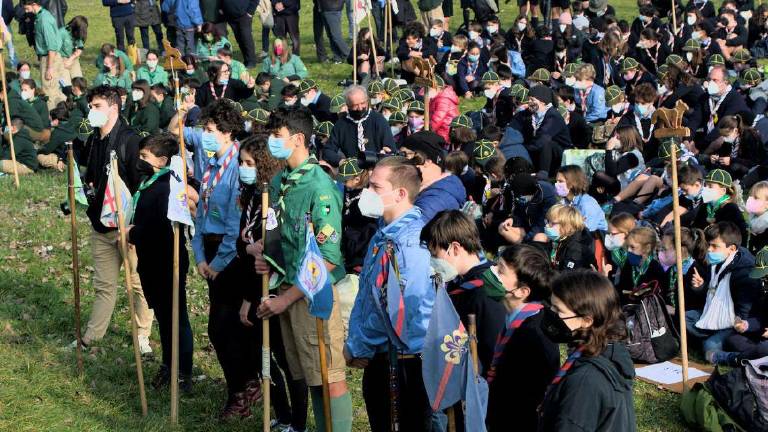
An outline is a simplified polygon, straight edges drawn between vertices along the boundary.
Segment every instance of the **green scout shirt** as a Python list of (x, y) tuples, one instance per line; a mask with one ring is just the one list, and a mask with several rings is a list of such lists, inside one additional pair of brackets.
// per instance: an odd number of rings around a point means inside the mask
[[(38, 167), (37, 152), (28, 131), (23, 129), (13, 135), (15, 158), (16, 156), (16, 161), (28, 167), (34, 171), (37, 171)], [(10, 145), (9, 141), (3, 136), (2, 148), (0, 148), (0, 160), (11, 160)]]
[(36, 110), (44, 128), (50, 128), (50, 121), (49, 112), (47, 104), (47, 98), (43, 97), (35, 97), (27, 102)]
[[(126, 71), (133, 71), (134, 66), (132, 62), (125, 52), (115, 48), (114, 52), (116, 57), (122, 60), (124, 66)], [(103, 61), (104, 63), (104, 57), (101, 53), (95, 60), (95, 64), (98, 70), (102, 71), (104, 66)]]
[[(342, 196), (332, 180), (317, 164), (313, 164), (312, 168), (301, 177), (295, 185), (288, 189), (283, 199), (284, 207), (281, 223), (281, 239), (287, 283), (295, 284), (296, 276), (301, 264), (306, 244), (306, 213), (310, 212), (318, 245), (325, 260), (336, 266), (330, 275), (333, 284), (344, 277), (345, 273), (341, 248), (341, 228)], [(270, 187), (270, 198), (273, 204), (278, 202), (282, 176), (302, 169), (303, 165), (290, 172), (288, 168), (273, 178)]]
[(150, 71), (147, 66), (143, 66), (138, 69), (136, 77), (136, 80), (140, 80), (143, 79), (149, 82), (150, 86), (157, 84), (161, 84), (168, 87), (169, 78), (168, 80), (168, 74), (163, 67), (158, 65), (155, 69), (155, 71)]
[(68, 58), (72, 56), (75, 50), (80, 50), (84, 49), (84, 44), (82, 40), (74, 40), (68, 28), (67, 27), (63, 27), (59, 29), (59, 35), (62, 42), (62, 46), (60, 52), (63, 58)]
[[(165, 96), (162, 103), (153, 102), (158, 109), (160, 114), (160, 118), (159, 125), (162, 128), (168, 128), (170, 121), (176, 113), (176, 111), (173, 97), (169, 96)], [(172, 127), (176, 128), (177, 124)]]
[(228, 39), (222, 36), (218, 42), (209, 43), (202, 39), (198, 40), (196, 52), (200, 62), (208, 62), (208, 57), (216, 57), (219, 49), (227, 47), (231, 49), (232, 44), (228, 40)]
[[(231, 72), (231, 78), (242, 80), (241, 76), (245, 72), (247, 74), (248, 70), (243, 63), (236, 60), (232, 59), (230, 64)], [(247, 80), (245, 83), (247, 84)]]
[(98, 74), (94, 82), (94, 86), (99, 86), (105, 84), (114, 87), (121, 87), (129, 91), (130, 91), (132, 83), (127, 69), (121, 76), (113, 76), (102, 72)]
[(73, 141), (77, 138), (76, 129), (75, 129), (79, 124), (79, 118), (74, 121), (70, 117), (70, 120), (60, 122), (58, 126), (52, 128), (50, 139), (38, 152), (38, 154), (55, 154), (62, 156), (66, 150), (66, 142)]
[(160, 115), (160, 110), (154, 103), (150, 102), (143, 108), (134, 111), (135, 104), (132, 104), (129, 112), (130, 124), (134, 130), (140, 133), (145, 132), (151, 134), (157, 133), (159, 131)]
[(35, 50), (38, 56), (47, 56), (50, 51), (60, 52), (62, 44), (59, 34), (59, 30), (57, 26), (56, 20), (50, 12), (46, 8), (41, 8), (35, 18)]
[[(24, 122), (25, 126), (38, 132), (45, 128), (43, 122), (40, 118), (38, 112), (34, 109), (32, 105), (25, 101), (23, 101), (18, 93), (14, 91), (9, 91), (8, 95), (9, 111), (12, 113), (12, 117), (20, 117)], [(7, 123), (4, 111), (0, 109), (0, 115), (3, 119), (2, 124), (4, 127)]]

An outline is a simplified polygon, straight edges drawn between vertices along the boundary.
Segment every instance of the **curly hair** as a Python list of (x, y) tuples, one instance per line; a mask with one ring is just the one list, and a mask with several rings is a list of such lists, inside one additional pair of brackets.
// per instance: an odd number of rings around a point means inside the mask
[(285, 167), (286, 163), (275, 158), (270, 154), (267, 146), (267, 142), (269, 134), (265, 131), (256, 131), (243, 140), (240, 145), (239, 155), (238, 160), (242, 162), (241, 155), (246, 154), (250, 155), (255, 161), (255, 166), (258, 177), (258, 183), (252, 186), (247, 185), (243, 185), (240, 201), (245, 206), (250, 201), (254, 194), (262, 191), (262, 184), (270, 182), (273, 177)]
[(239, 134), (242, 130), (244, 126), (244, 121), (240, 112), (235, 107), (231, 101), (224, 99), (219, 99), (206, 106), (202, 113), (200, 123), (204, 125), (210, 123), (214, 123), (219, 131), (223, 133), (230, 133), (233, 137)]

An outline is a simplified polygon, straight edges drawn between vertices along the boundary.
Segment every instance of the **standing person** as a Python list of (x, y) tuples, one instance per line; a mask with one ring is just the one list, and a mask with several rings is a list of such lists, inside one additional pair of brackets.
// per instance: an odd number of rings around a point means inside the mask
[[(169, 168), (171, 157), (179, 152), (178, 140), (170, 134), (165, 133), (144, 138), (139, 145), (139, 158), (137, 170), (142, 179), (133, 201), (134, 210), (133, 219), (127, 229), (128, 240), (135, 248), (138, 261), (137, 270), (148, 301), (158, 320), (162, 350), (162, 364), (152, 383), (155, 388), (167, 385), (171, 380), (172, 322), (173, 260), (175, 243), (172, 224), (167, 216), (171, 174)], [(184, 229), (180, 229), (178, 278), (179, 284), (179, 387), (186, 392), (191, 391), (191, 382), (193, 347), (193, 337), (186, 304), (186, 278), (189, 264)]]
[(161, 24), (160, 12), (157, 0), (135, 0), (135, 5), (136, 25), (139, 27), (140, 35), (144, 49), (149, 50), (151, 47), (149, 35), (150, 26), (156, 37), (157, 51), (163, 51), (163, 34)]
[[(226, 0), (221, 2), (221, 10), (223, 13), (223, 17), (232, 28), (237, 42), (243, 55), (243, 62), (247, 68), (251, 68), (256, 67), (257, 63), (252, 26), (254, 14), (259, 3), (259, 0)], [(298, 53), (298, 46), (295, 51)]]
[(127, 38), (128, 45), (135, 45), (135, 38), (134, 29), (136, 25), (136, 19), (134, 11), (134, 4), (132, 0), (102, 0), (102, 5), (110, 8), (110, 14), (111, 20), (116, 36), (116, 45), (119, 50), (125, 51), (126, 47), (125, 43)]
[[(100, 220), (108, 178), (106, 168), (110, 163), (111, 152), (116, 151), (118, 172), (131, 193), (135, 193), (141, 179), (137, 169), (140, 137), (121, 118), (121, 100), (117, 89), (109, 86), (98, 86), (89, 91), (88, 98), (90, 109), (88, 120), (94, 131), (89, 137), (85, 145), (87, 168), (83, 182), (91, 187), (94, 193), (86, 212), (93, 228), (90, 239), (94, 271), (93, 285), (95, 293), (91, 314), (81, 343), (86, 346), (101, 339), (106, 332), (117, 299), (118, 281), (123, 260), (117, 229), (104, 226)], [(153, 315), (147, 305), (137, 271), (137, 260), (135, 248), (129, 248), (129, 258), (133, 278), (131, 282), (134, 298), (129, 300), (135, 303), (135, 319), (137, 324), (139, 348), (142, 354), (148, 354), (152, 352), (149, 342)], [(75, 348), (77, 340), (70, 345)]]
[(299, 20), (300, 0), (284, 0), (273, 2), (274, 27), (273, 32), (279, 38), (285, 39), (286, 35), (290, 34), (292, 45), (292, 50), (295, 55), (300, 56), (300, 37)]
[(61, 90), (58, 79), (63, 79), (65, 83), (69, 84), (70, 80), (63, 66), (61, 53), (62, 45), (56, 20), (48, 10), (42, 7), (39, 0), (23, 0), (24, 12), (35, 14), (35, 51), (39, 58), (43, 85), (43, 90), (48, 97), (48, 109), (54, 109), (57, 103), (66, 99)]
[[(343, 350), (348, 366), (363, 369), (363, 393), (371, 430), (375, 432), (389, 431), (391, 422), (389, 369), (392, 349), (397, 351), (397, 388), (401, 430), (414, 431), (429, 430), (431, 410), (422, 378), (421, 355), (435, 295), (435, 291), (429, 275), (430, 252), (416, 240), (424, 225), (419, 208), (413, 205), (420, 188), (419, 171), (403, 157), (395, 156), (381, 160), (372, 171), (368, 188), (363, 190), (358, 205), (363, 216), (379, 218), (378, 229), (371, 240), (363, 262), (359, 291), (350, 316), (348, 338)], [(388, 278), (399, 274), (404, 285), (402, 295), (405, 308), (407, 341), (398, 337), (391, 325), (391, 313), (385, 313), (380, 306), (380, 298), (387, 286), (387, 282), (378, 280), (383, 273)], [(397, 273), (382, 264), (385, 259), (391, 263)]]
[(67, 25), (59, 29), (59, 33), (62, 43), (62, 48), (61, 53), (63, 61), (63, 68), (68, 74), (70, 79), (72, 79), (83, 76), (82, 70), (79, 59), (84, 51), (85, 42), (87, 38), (88, 22), (86, 16), (75, 16)]
[[(344, 0), (316, 0), (313, 10), (313, 28), (317, 55), (320, 62), (326, 62), (327, 60), (323, 39), (323, 30), (327, 33), (333, 55), (333, 62), (338, 65), (346, 59), (350, 51), (349, 47), (343, 37), (341, 30), (341, 17), (344, 4)], [(315, 15), (317, 15), (317, 24), (315, 21)]]
[(540, 411), (539, 431), (549, 432), (571, 430), (577, 425), (583, 430), (600, 432), (621, 431), (632, 432), (637, 429), (633, 400), (633, 381), (635, 374), (632, 360), (623, 342), (626, 337), (617, 293), (607, 278), (592, 271), (578, 270), (563, 273), (552, 281), (551, 307), (543, 309), (542, 329), (549, 339), (556, 343), (568, 344), (569, 355), (548, 387)]
[(176, 42), (175, 46), (183, 55), (195, 54), (195, 31), (200, 31), (203, 22), (198, 0), (167, 0), (161, 5), (164, 12), (174, 14), (176, 27)]
[[(313, 130), (313, 121), (308, 109), (300, 107), (290, 109), (280, 108), (270, 116), (268, 147), (273, 157), (287, 161), (287, 166), (270, 184), (270, 195), (278, 212), (278, 223), (285, 276), (276, 297), (263, 300), (256, 315), (263, 320), (279, 316), (290, 371), (295, 379), (304, 379), (310, 388), (316, 425), (324, 425), (323, 393), (318, 346), (313, 341), (319, 341), (315, 317), (310, 314), (308, 302), (303, 300), (304, 295), (295, 283), (304, 253), (308, 221), (314, 225), (319, 248), (333, 284), (345, 276), (340, 244), (342, 203), (339, 190), (333, 181), (309, 154), (309, 143)], [(333, 430), (339, 432), (350, 432), (352, 427), (352, 401), (347, 387), (343, 354), (344, 330), (338, 301), (334, 303), (330, 317), (325, 323), (326, 334), (322, 338), (323, 343), (327, 342), (328, 364), (327, 374)], [(257, 250), (255, 255), (257, 272), (262, 274), (271, 271), (262, 251)], [(334, 298), (339, 298), (334, 287)]]

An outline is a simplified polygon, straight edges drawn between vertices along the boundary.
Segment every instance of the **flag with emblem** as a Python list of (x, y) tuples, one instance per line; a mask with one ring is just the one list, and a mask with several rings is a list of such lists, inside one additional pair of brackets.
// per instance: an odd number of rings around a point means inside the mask
[[(108, 176), (100, 217), (101, 222), (105, 227), (118, 228), (117, 199), (121, 199), (121, 207), (125, 221), (130, 221), (132, 214), (132, 199), (130, 191), (120, 177), (118, 172), (112, 172), (111, 163), (107, 166)], [(112, 150), (110, 160), (116, 159), (116, 153)]]
[(436, 412), (449, 408), (461, 401), (465, 402), (464, 409), (465, 431), (485, 431), (485, 418), (487, 406), (488, 386), (483, 378), (474, 374), (473, 362), (470, 350), (469, 336), (458, 315), (444, 287), (440, 287), (437, 291), (425, 339), (422, 360), (422, 370), (423, 380), (429, 399), (432, 410)]
[(167, 216), (170, 221), (179, 223), (190, 226), (194, 230), (194, 226), (188, 204), (188, 199), (185, 186), (182, 160), (180, 156), (176, 155), (171, 158), (170, 170), (171, 169)]
[(84, 188), (82, 182), (82, 180), (79, 174), (79, 169), (75, 168), (74, 173), (73, 185), (75, 192), (75, 199), (76, 203), (86, 207), (88, 206), (88, 201), (86, 196), (84, 192)]
[(309, 312), (314, 316), (324, 320), (328, 320), (331, 314), (333, 303), (333, 293), (331, 283), (330, 275), (325, 265), (324, 259), (320, 250), (313, 231), (312, 224), (307, 221), (306, 237), (304, 254), (298, 271), (296, 284), (306, 297), (309, 302)]

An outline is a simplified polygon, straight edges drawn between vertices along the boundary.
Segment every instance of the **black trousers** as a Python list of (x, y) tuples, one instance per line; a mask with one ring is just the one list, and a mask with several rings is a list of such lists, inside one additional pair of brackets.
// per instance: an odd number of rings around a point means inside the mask
[(292, 45), (292, 53), (300, 57), (300, 40), (299, 19), (299, 15), (282, 15), (280, 16), (274, 16), (274, 26), (273, 31), (275, 35), (281, 38), (285, 38), (286, 34), (290, 34)]
[(727, 338), (724, 343), (724, 350), (731, 352), (739, 352), (743, 358), (752, 360), (768, 356), (768, 341), (758, 338), (751, 338), (742, 334), (734, 334)]
[(237, 18), (231, 18), (227, 21), (232, 28), (236, 39), (243, 55), (244, 61), (243, 61), (246, 67), (256, 67), (256, 61), (255, 48), (252, 30), (253, 17), (245, 14)]
[(559, 167), (562, 159), (563, 149), (558, 144), (554, 142), (548, 137), (544, 137), (539, 140), (540, 148), (536, 150), (529, 149), (529, 152), (533, 161), (539, 172), (545, 172), (550, 176), (554, 176), (558, 167)]
[[(161, 52), (163, 51), (163, 44), (162, 46), (163, 37), (162, 26), (159, 24), (153, 25), (151, 27), (155, 35), (157, 46), (158, 51)], [(139, 27), (140, 35), (142, 42), (143, 47), (148, 50), (151, 48), (150, 43), (149, 31), (149, 27)]]
[(123, 17), (112, 17), (112, 24), (114, 28), (116, 36), (116, 44), (118, 49), (125, 52), (125, 42), (126, 38), (129, 45), (135, 44), (134, 26), (136, 26), (135, 15), (131, 14)]
[[(193, 335), (188, 315), (186, 300), (185, 289), (180, 280), (179, 307), (179, 374), (182, 376), (190, 376), (192, 372), (193, 356)], [(172, 304), (164, 302), (159, 305), (152, 306), (156, 318), (158, 322), (162, 349), (162, 364), (169, 368), (171, 367), (172, 342)]]
[[(423, 383), (421, 365), (421, 358), (410, 358), (398, 360), (398, 380), (399, 384), (398, 407), (399, 422), (401, 431), (430, 431), (432, 422), (429, 400)], [(362, 389), (371, 428), (372, 432), (390, 432), (391, 428), (389, 377), (389, 365), (388, 354), (377, 354), (370, 361), (363, 374)]]

